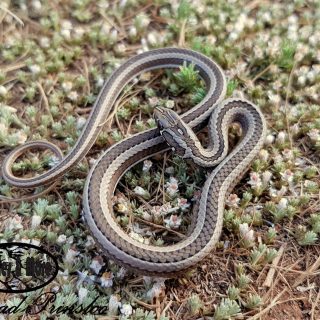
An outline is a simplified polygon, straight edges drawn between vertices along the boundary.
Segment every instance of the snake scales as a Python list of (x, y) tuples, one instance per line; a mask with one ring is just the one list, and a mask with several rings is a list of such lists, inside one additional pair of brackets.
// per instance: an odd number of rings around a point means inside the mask
[[(256, 106), (250, 102), (242, 99), (233, 99), (223, 100), (226, 89), (226, 80), (223, 72), (217, 64), (202, 54), (190, 50), (174, 48), (163, 48), (154, 50), (132, 57), (114, 71), (101, 89), (88, 120), (78, 140), (70, 152), (64, 157), (58, 147), (45, 141), (36, 141), (27, 143), (13, 150), (3, 162), (2, 175), (9, 184), (23, 188), (30, 188), (51, 183), (61, 176), (84, 157), (92, 146), (115, 102), (123, 88), (134, 78), (143, 72), (160, 68), (176, 68), (184, 63), (193, 64), (206, 84), (207, 94), (200, 103), (179, 117), (173, 112), (159, 108), (154, 112), (160, 129), (152, 129), (132, 136), (112, 146), (95, 162), (88, 175), (83, 195), (83, 208), (84, 218), (93, 236), (108, 256), (120, 264), (141, 273), (163, 276), (171, 276), (191, 268), (211, 252), (221, 233), (225, 198), (241, 178), (261, 147), (264, 139), (266, 128), (264, 118)], [(180, 155), (195, 162), (201, 166), (214, 167), (208, 176), (203, 188), (192, 225), (186, 238), (175, 244), (163, 247), (144, 244), (132, 239), (116, 222), (113, 214), (112, 197), (118, 182), (126, 171), (139, 162), (169, 148), (167, 141)], [(46, 172), (31, 178), (14, 177), (11, 167), (15, 160), (29, 148), (50, 148), (60, 160), (58, 164)], [(242, 139), (228, 155), (228, 126), (234, 122), (240, 123), (242, 130)], [(192, 130), (198, 131), (206, 125), (210, 116), (209, 129), (212, 145), (207, 149), (203, 149)]]

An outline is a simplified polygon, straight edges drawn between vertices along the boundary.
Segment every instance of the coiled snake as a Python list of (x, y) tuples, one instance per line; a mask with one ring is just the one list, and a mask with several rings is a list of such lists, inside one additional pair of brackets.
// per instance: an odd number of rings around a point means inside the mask
[[(263, 116), (257, 107), (251, 102), (241, 99), (230, 99), (223, 101), (226, 89), (226, 80), (223, 72), (217, 64), (202, 54), (190, 50), (174, 48), (163, 48), (154, 50), (132, 57), (114, 71), (101, 89), (88, 120), (78, 140), (70, 152), (64, 158), (59, 148), (52, 144), (44, 141), (29, 142), (13, 150), (3, 162), (2, 173), (6, 182), (17, 187), (30, 188), (51, 183), (67, 171), (84, 157), (92, 146), (102, 126), (121, 91), (132, 79), (143, 72), (160, 68), (175, 68), (184, 64), (193, 64), (206, 84), (207, 94), (201, 102), (180, 117), (175, 113), (167, 109), (157, 108), (155, 114), (159, 128), (146, 131), (132, 136), (112, 146), (95, 162), (88, 175), (83, 195), (83, 208), (84, 218), (93, 236), (108, 256), (120, 264), (144, 274), (164, 276), (171, 276), (191, 268), (209, 254), (218, 240), (222, 229), (224, 205), (226, 197), (243, 175), (263, 144), (266, 128)], [(144, 244), (132, 239), (115, 221), (113, 213), (112, 197), (118, 182), (125, 172), (137, 163), (158, 153), (169, 149), (167, 142), (183, 157), (192, 160), (201, 166), (214, 167), (204, 184), (193, 223), (187, 237), (178, 243), (163, 247)], [(11, 169), (13, 162), (29, 148), (50, 148), (60, 160), (58, 164), (43, 174), (27, 179), (14, 176)], [(242, 139), (228, 155), (228, 126), (234, 122), (240, 123), (242, 130)], [(212, 145), (204, 150), (191, 128), (196, 131), (205, 126), (209, 117), (209, 131)]]

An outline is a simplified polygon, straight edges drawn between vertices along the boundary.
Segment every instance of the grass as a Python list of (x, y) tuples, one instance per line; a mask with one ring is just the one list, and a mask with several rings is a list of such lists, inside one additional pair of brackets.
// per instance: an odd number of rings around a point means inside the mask
[[(176, 279), (166, 280), (137, 276), (108, 260), (98, 248), (81, 219), (81, 200), (83, 187), (90, 166), (104, 149), (130, 135), (156, 126), (151, 114), (155, 106), (165, 106), (183, 112), (204, 98), (205, 90), (193, 66), (184, 66), (179, 70), (165, 70), (144, 74), (123, 91), (94, 146), (84, 160), (64, 176), (60, 183), (31, 201), (8, 203), (0, 198), (0, 241), (25, 241), (53, 248), (61, 268), (58, 277), (45, 289), (57, 292), (55, 308), (78, 301), (88, 306), (96, 297), (99, 305), (107, 306), (109, 319), (218, 319), (320, 319), (319, 247), (320, 223), (319, 213), (320, 91), (319, 8), (316, 3), (306, 4), (302, 1), (267, 3), (248, 1), (244, 6), (231, 1), (216, 1), (214, 5), (209, 1), (155, 2), (130, 0), (117, 2), (84, 0), (24, 1), (5, 1), (0, 4), (0, 162), (13, 147), (30, 140), (43, 139), (55, 142), (66, 154), (76, 142), (104, 80), (116, 68), (129, 57), (152, 48), (171, 46), (181, 46), (199, 51), (218, 62), (225, 71), (228, 81), (227, 96), (244, 96), (258, 105), (267, 119), (268, 133), (264, 146), (249, 171), (227, 200), (223, 233), (215, 251), (192, 271)], [(205, 172), (168, 152), (136, 166), (121, 179), (114, 198), (114, 211), (118, 223), (137, 241), (161, 245), (179, 241), (186, 233), (191, 220), (193, 207), (205, 178)], [(16, 175), (30, 175), (41, 172), (56, 162), (52, 154), (35, 151), (17, 161), (14, 167)], [(0, 193), (2, 197), (17, 198), (31, 195), (44, 189), (20, 190), (9, 186), (0, 178)], [(40, 292), (25, 294), (0, 294), (0, 304), (17, 305), (25, 295), (31, 302)], [(230, 129), (231, 146), (237, 141), (239, 132), (236, 126)], [(79, 318), (94, 319), (93, 315), (63, 315), (59, 319)], [(44, 320), (50, 316), (48, 309), (40, 314)], [(198, 137), (205, 143), (206, 131)], [(23, 317), (23, 313), (12, 315), (11, 319)]]

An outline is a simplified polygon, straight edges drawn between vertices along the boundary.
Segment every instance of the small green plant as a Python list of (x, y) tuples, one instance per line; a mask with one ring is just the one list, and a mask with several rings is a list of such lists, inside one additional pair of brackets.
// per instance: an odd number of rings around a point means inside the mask
[(189, 309), (190, 309), (190, 313), (193, 315), (198, 314), (203, 307), (203, 303), (200, 298), (197, 294), (193, 294), (188, 300), (187, 304)]
[(182, 88), (187, 92), (194, 92), (199, 86), (199, 79), (198, 70), (195, 69), (195, 65), (193, 64), (188, 64), (184, 63), (184, 65), (180, 67), (180, 71), (176, 73), (174, 73), (174, 77), (176, 81), (178, 86)]
[(281, 50), (280, 55), (277, 60), (277, 62), (278, 66), (287, 70), (291, 70), (293, 66), (294, 62), (294, 57), (296, 50), (296, 43), (295, 43), (291, 41), (284, 41), (281, 46)]
[(236, 301), (226, 298), (225, 300), (224, 298), (216, 309), (214, 315), (214, 319), (217, 320), (227, 320), (231, 318), (232, 317), (234, 317), (240, 313), (241, 311), (240, 307)]
[(313, 245), (317, 242), (318, 238), (317, 233), (311, 230), (307, 231), (307, 230), (306, 226), (299, 225), (296, 229), (295, 234), (294, 234), (296, 239), (301, 246)]
[(311, 214), (311, 215), (309, 219), (309, 224), (311, 225), (312, 229), (313, 232), (319, 234), (320, 234), (320, 214), (318, 213), (314, 213), (316, 214)]
[(246, 308), (251, 309), (255, 309), (262, 305), (262, 299), (259, 295), (250, 293), (247, 299), (245, 304)]

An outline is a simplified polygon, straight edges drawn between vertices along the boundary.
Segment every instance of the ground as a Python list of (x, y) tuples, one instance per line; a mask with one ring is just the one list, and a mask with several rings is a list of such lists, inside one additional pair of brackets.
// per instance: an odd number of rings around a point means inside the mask
[[(95, 144), (84, 159), (52, 187), (22, 190), (7, 184), (0, 178), (0, 242), (21, 241), (43, 246), (58, 258), (60, 270), (57, 278), (44, 289), (56, 293), (55, 307), (78, 302), (88, 306), (97, 296), (99, 305), (108, 306), (105, 316), (73, 314), (50, 314), (48, 307), (38, 315), (28, 315), (22, 312), (10, 315), (10, 319), (82, 318), (87, 319), (229, 319), (320, 319), (320, 249), (319, 245), (320, 223), (319, 175), (320, 129), (320, 44), (319, 3), (310, 1), (201, 1), (144, 1), (130, 0), (118, 1), (64, 0), (44, 1), (4, 0), (0, 4), (0, 161), (17, 146), (29, 141), (43, 139), (56, 143), (66, 155), (78, 138), (104, 81), (126, 59), (144, 51), (169, 46), (193, 49), (213, 59), (223, 68), (227, 78), (227, 97), (244, 97), (254, 102), (262, 111), (267, 121), (268, 130), (264, 146), (246, 174), (226, 201), (223, 233), (213, 253), (193, 270), (174, 279), (164, 280), (136, 275), (110, 261), (97, 246), (82, 219), (82, 191), (89, 169), (102, 152), (115, 143), (133, 134), (154, 127), (153, 111), (156, 106), (165, 106), (181, 113), (200, 102), (205, 94), (205, 86), (192, 66), (184, 66), (179, 70), (163, 70), (144, 74), (121, 93)], [(121, 179), (113, 200), (115, 217), (121, 226), (137, 241), (159, 245), (177, 242), (186, 232), (205, 177), (205, 171), (167, 151), (136, 166)], [(33, 150), (14, 163), (13, 170), (16, 175), (28, 177), (54, 166), (57, 160), (48, 152)], [(0, 293), (0, 305), (17, 305), (26, 295), (30, 304), (40, 294), (39, 290), (31, 293), (17, 294)], [(229, 129), (230, 147), (237, 143), (241, 130), (236, 125)], [(207, 141), (207, 134), (206, 129), (198, 135), (204, 145)]]

